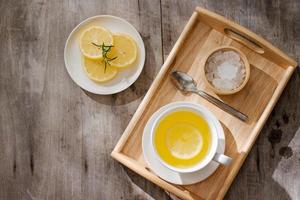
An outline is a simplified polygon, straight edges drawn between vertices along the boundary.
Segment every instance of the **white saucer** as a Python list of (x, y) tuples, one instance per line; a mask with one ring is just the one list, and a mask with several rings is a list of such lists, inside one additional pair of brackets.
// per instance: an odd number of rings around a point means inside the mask
[[(151, 141), (150, 136), (150, 129), (151, 125), (154, 121), (158, 113), (158, 112), (154, 113), (145, 126), (142, 139), (142, 143), (143, 155), (151, 170), (161, 178), (171, 183), (181, 185), (187, 185), (196, 183), (202, 181), (207, 178), (215, 172), (219, 165), (219, 163), (212, 161), (203, 169), (196, 172), (190, 173), (178, 173), (169, 169), (162, 164), (158, 159), (153, 156), (154, 150), (150, 142)], [(225, 137), (223, 129), (221, 125), (218, 120), (216, 120), (218, 136), (219, 138), (219, 145), (216, 152), (223, 154), (225, 150)], [(161, 111), (168, 108), (171, 104), (175, 104), (178, 102), (174, 102), (163, 107), (159, 109)]]
[[(73, 81), (82, 88), (92, 93), (105, 95), (117, 93), (124, 90), (136, 81), (142, 71), (144, 65), (145, 59), (145, 49), (143, 41), (140, 35), (136, 29), (128, 22), (123, 19), (114, 16), (106, 15), (99, 15), (87, 19), (82, 22), (73, 29), (68, 38), (65, 45), (64, 54), (65, 65), (68, 72)], [(99, 84), (89, 79), (86, 75), (83, 68), (81, 58), (81, 53), (79, 47), (78, 41), (82, 31), (91, 26), (98, 26), (102, 26), (108, 29), (114, 33), (125, 33), (131, 36), (135, 40), (138, 47), (138, 57), (135, 63), (130, 67), (121, 70), (115, 78), (108, 82)]]

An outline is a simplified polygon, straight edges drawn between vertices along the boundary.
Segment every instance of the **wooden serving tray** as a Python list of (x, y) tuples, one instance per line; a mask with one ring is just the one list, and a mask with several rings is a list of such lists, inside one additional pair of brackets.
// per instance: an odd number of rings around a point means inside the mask
[[(183, 199), (222, 199), (233, 181), (262, 128), (284, 88), (297, 64), (297, 63), (285, 54), (265, 40), (243, 27), (203, 8), (197, 7), (172, 50), (146, 95), (112, 153), (112, 157), (147, 179)], [(195, 102), (203, 105), (213, 112), (215, 116), (219, 119), (224, 129), (226, 140), (226, 147), (225, 154), (230, 156), (234, 159), (232, 163), (229, 167), (220, 166), (214, 174), (207, 179), (197, 184), (182, 186), (171, 184), (161, 179), (152, 172), (144, 161), (142, 149), (142, 137), (144, 126), (153, 113), (164, 105), (176, 101), (182, 101)], [(241, 50), (247, 57), (251, 66), (251, 76), (245, 88), (236, 94), (227, 96), (219, 96), (215, 94), (206, 86), (201, 78), (201, 67), (203, 67), (203, 59), (208, 51), (222, 45), (226, 45), (233, 46)], [(248, 115), (249, 119), (247, 122), (243, 122), (203, 99), (197, 95), (193, 94), (186, 96), (176, 89), (171, 82), (169, 74), (173, 70), (179, 70), (187, 73), (193, 76), (197, 82), (199, 87)]]

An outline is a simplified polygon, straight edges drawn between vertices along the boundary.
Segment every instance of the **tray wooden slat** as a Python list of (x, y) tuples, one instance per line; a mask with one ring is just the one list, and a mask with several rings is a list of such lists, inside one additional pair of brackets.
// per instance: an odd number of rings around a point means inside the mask
[[(125, 165), (156, 184), (184, 199), (222, 199), (228, 189), (255, 141), (260, 131), (278, 99), (291, 75), (297, 63), (266, 41), (248, 30), (216, 14), (198, 7), (194, 13), (186, 26), (148, 92), (112, 153), (113, 157)], [(168, 183), (153, 174), (146, 165), (143, 157), (141, 141), (144, 127), (151, 115), (162, 106), (175, 101), (184, 101), (195, 102), (203, 105), (212, 111), (220, 121), (225, 131), (226, 143), (226, 148), (225, 153), (233, 158), (233, 163), (228, 167), (220, 166), (213, 175), (204, 181), (196, 184), (185, 186), (179, 186)], [(216, 95), (207, 87), (201, 79), (201, 67), (203, 67), (203, 59), (208, 51), (222, 45), (228, 45), (233, 46), (241, 50), (247, 57), (251, 66), (251, 76), (249, 81), (244, 89), (235, 95), (225, 96)], [(168, 75), (174, 68), (183, 71), (193, 76), (198, 83), (199, 87), (220, 99), (237, 108), (248, 115), (250, 120), (243, 122), (225, 112), (195, 94), (185, 96), (173, 86)], [(233, 37), (223, 30), (228, 28), (246, 37), (239, 38)], [(250, 38), (253, 42), (246, 41), (245, 38)]]

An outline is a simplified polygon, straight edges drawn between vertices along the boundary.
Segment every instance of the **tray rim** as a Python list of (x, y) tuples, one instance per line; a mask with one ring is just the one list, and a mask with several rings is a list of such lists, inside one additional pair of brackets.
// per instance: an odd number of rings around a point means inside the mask
[(232, 169), (228, 176), (225, 180), (224, 185), (218, 193), (217, 199), (222, 199), (225, 195), (230, 186), (255, 142), (259, 134), (275, 105), (291, 76), (294, 70), (297, 65), (296, 61), (291, 58), (267, 41), (249, 30), (231, 21), (220, 15), (200, 7), (196, 7), (196, 8), (183, 30), (162, 67), (154, 80), (145, 96), (119, 140), (111, 154), (112, 157), (148, 180), (181, 198), (186, 199), (202, 199), (202, 198), (180, 186), (169, 183), (161, 179), (149, 170), (148, 168), (132, 158), (122, 153), (122, 149), (135, 127), (135, 123), (141, 116), (144, 110), (146, 110), (153, 95), (158, 88), (161, 81), (165, 76), (177, 53), (193, 26), (196, 22), (199, 15), (203, 14), (215, 18), (224, 23), (236, 28), (238, 30), (250, 36), (264, 46), (269, 48), (286, 61), (287, 65), (285, 72), (273, 93), (268, 103), (256, 123), (251, 132), (251, 137), (249, 142), (240, 154), (240, 159)]

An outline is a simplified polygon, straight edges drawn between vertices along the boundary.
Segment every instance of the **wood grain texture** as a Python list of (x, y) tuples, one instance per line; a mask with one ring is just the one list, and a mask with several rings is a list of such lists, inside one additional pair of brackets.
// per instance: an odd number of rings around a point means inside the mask
[[(0, 55), (0, 200), (31, 199), (170, 199), (162, 190), (114, 161), (109, 155), (149, 87), (151, 83), (194, 9), (198, 5), (205, 7), (239, 23), (270, 41), (299, 62), (300, 54), (300, 14), (298, 10), (300, 4), (298, 0), (228, 1), (213, 0), (193, 1), (157, 0), (153, 1), (91, 0), (84, 1), (74, 0), (66, 1), (26, 0), (0, 0), (0, 40), (2, 45)], [(147, 57), (145, 68), (141, 76), (135, 84), (127, 90), (119, 94), (105, 97), (97, 96), (85, 92), (75, 85), (69, 77), (64, 67), (63, 56), (64, 43), (69, 33), (76, 24), (88, 17), (101, 14), (111, 14), (125, 18), (135, 26), (141, 34), (145, 42)], [(296, 173), (292, 175), (281, 173), (276, 176), (284, 182), (280, 184), (271, 177), (282, 159), (288, 161), (299, 154), (290, 144), (300, 124), (300, 72), (299, 67), (294, 73), (283, 94), (228, 193), (225, 199), (290, 199), (294, 196), (286, 191), (295, 193), (299, 190), (291, 180), (300, 180)], [(284, 166), (286, 171), (299, 169), (299, 162), (293, 162), (293, 166)], [(287, 147), (292, 149), (292, 157), (290, 154)]]
[[(161, 47), (161, 34), (159, 0), (152, 3), (145, 1), (113, 1), (15, 1), (1, 2), (1, 41), (4, 48), (1, 48), (1, 92), (0, 104), (1, 108), (0, 145), (0, 199), (14, 200), (19, 199), (151, 199), (150, 196), (168, 198), (164, 191), (130, 172), (126, 173), (123, 167), (110, 157), (110, 152), (121, 134), (153, 79), (156, 72), (162, 64)], [(64, 45), (68, 35), (75, 26), (85, 18), (101, 14), (111, 14), (125, 18), (135, 26), (141, 34), (146, 45), (147, 59), (143, 73), (136, 83), (127, 90), (119, 94), (105, 97), (92, 95), (82, 90), (72, 82), (64, 67), (63, 54)], [(149, 195), (144, 192), (136, 183), (142, 186)]]

